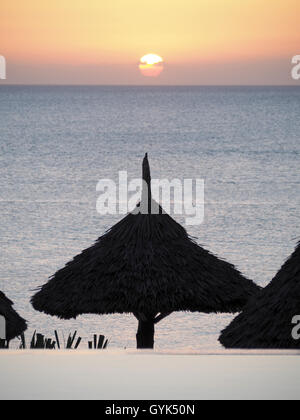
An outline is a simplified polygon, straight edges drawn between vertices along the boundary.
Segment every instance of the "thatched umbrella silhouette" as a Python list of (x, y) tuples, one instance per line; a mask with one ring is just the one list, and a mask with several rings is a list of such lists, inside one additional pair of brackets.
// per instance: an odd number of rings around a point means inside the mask
[(222, 333), (219, 340), (226, 348), (255, 349), (287, 349), (300, 348), (300, 340), (296, 340), (292, 335), (292, 331), (295, 326), (292, 322), (295, 316), (300, 316), (300, 244), (298, 244), (296, 250), (282, 267), (276, 276), (266, 288), (261, 290), (255, 297), (248, 302), (243, 311)]
[(21, 334), (25, 332), (27, 328), (27, 324), (25, 320), (19, 316), (19, 315), (13, 308), (13, 302), (6, 297), (4, 293), (0, 291), (0, 314), (5, 318), (6, 324), (6, 340), (8, 343), (15, 338), (21, 336)]
[[(32, 298), (32, 304), (35, 309), (65, 319), (74, 318), (81, 314), (98, 314), (131, 313), (138, 319), (137, 348), (154, 348), (154, 325), (174, 311), (197, 311), (207, 313), (229, 312), (234, 313), (241, 310), (251, 296), (257, 293), (259, 288), (251, 281), (245, 278), (230, 264), (214, 256), (191, 240), (184, 228), (176, 222), (152, 199), (150, 170), (147, 155), (143, 162), (143, 182), (142, 200), (135, 210), (114, 226), (91, 247), (80, 254), (54, 275)], [(152, 207), (158, 215), (146, 211)]]

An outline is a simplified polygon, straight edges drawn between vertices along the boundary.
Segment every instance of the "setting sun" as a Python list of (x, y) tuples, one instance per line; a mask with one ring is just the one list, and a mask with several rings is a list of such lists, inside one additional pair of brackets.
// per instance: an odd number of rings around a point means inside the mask
[(163, 59), (159, 56), (155, 54), (148, 54), (144, 56), (143, 56), (140, 61), (139, 68), (143, 76), (150, 77), (157, 77), (160, 75), (164, 68), (164, 64)]

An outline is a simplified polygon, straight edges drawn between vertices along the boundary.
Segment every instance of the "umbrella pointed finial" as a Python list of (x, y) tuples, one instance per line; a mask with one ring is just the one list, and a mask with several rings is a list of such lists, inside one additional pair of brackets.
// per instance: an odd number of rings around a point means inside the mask
[(143, 205), (147, 205), (147, 209), (149, 209), (151, 204), (151, 178), (150, 167), (148, 159), (148, 153), (146, 153), (143, 162), (143, 175), (142, 173), (144, 184), (143, 182), (142, 202)]
[(143, 162), (143, 179), (147, 184), (149, 188), (151, 185), (151, 178), (150, 167), (148, 159), (148, 153), (146, 153)]

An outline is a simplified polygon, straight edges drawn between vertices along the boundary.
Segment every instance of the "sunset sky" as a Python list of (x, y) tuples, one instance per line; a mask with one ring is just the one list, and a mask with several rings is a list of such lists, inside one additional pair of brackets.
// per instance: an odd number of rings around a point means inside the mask
[[(69, 0), (1, 0), (0, 13), (0, 54), (7, 58), (7, 80), (0, 83), (49, 84), (275, 84), (293, 83), (290, 76), (292, 56), (300, 54), (300, 32), (299, 28), (300, 0)], [(143, 76), (139, 70), (139, 59), (147, 53), (156, 53), (164, 59), (164, 70), (156, 79)]]

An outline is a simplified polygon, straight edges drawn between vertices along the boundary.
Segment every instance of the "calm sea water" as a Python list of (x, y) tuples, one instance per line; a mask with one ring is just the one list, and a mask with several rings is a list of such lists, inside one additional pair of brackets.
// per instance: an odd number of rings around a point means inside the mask
[[(15, 303), (16, 308), (30, 323), (29, 336), (34, 328), (52, 337), (54, 328), (66, 333), (77, 328), (84, 339), (101, 332), (111, 338), (111, 347), (135, 347), (136, 320), (130, 316), (81, 316), (75, 321), (63, 321), (35, 312), (29, 302), (33, 289), (46, 282), (48, 277), (83, 249), (89, 246), (108, 228), (118, 220), (118, 216), (100, 216), (96, 211), (96, 184), (100, 178), (118, 179), (118, 171), (127, 170), (130, 178), (140, 177), (142, 156), (149, 152), (153, 176), (159, 178), (204, 178), (206, 190), (205, 222), (201, 226), (187, 227), (189, 233), (210, 250), (233, 263), (247, 276), (261, 285), (268, 283), (294, 248), (300, 235), (299, 222), (300, 194), (300, 88), (159, 87), (12, 87), (0, 86), (0, 242), (1, 246), (0, 287)], [(215, 350), (220, 347), (217, 341), (218, 333), (232, 320), (232, 315), (209, 315), (176, 313), (157, 326), (156, 348), (182, 348)], [(175, 217), (179, 222), (184, 223), (183, 217)]]

